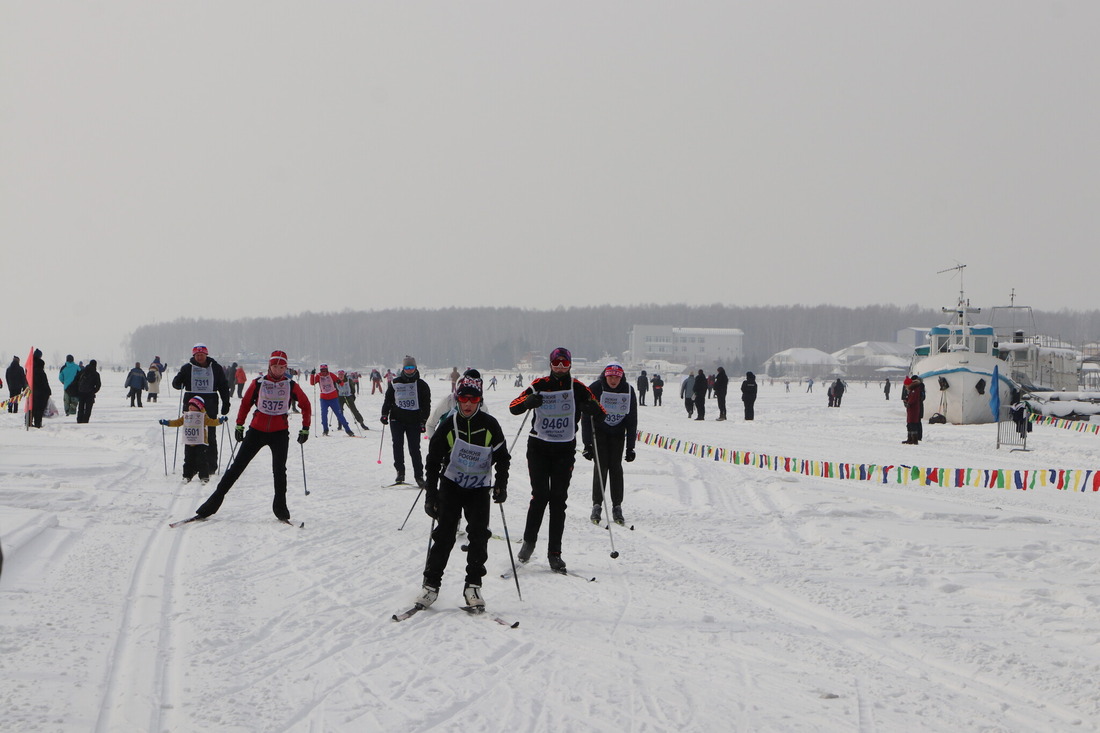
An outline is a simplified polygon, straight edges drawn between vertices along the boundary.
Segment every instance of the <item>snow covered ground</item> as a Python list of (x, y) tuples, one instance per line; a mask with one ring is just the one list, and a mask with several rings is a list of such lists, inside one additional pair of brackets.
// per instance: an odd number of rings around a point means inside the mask
[[(168, 521), (188, 517), (212, 488), (165, 475), (160, 418), (176, 416), (176, 392), (140, 410), (126, 406), (121, 374), (108, 373), (90, 425), (54, 417), (39, 431), (24, 432), (16, 415), (0, 414), (0, 534), (6, 559), (0, 589), (0, 730), (9, 731), (862, 731), (1039, 731), (1100, 729), (1100, 552), (1100, 495), (1044, 488), (1028, 491), (882, 484), (800, 476), (720, 463), (642, 444), (627, 471), (626, 526), (606, 530), (588, 523), (591, 465), (578, 457), (563, 554), (571, 570), (595, 580), (551, 574), (545, 564), (545, 537), (515, 588), (504, 541), (492, 540), (485, 594), (492, 614), (521, 624), (514, 629), (460, 612), (463, 556), (456, 548), (436, 607), (396, 624), (390, 615), (410, 606), (419, 584), (430, 521), (417, 506), (403, 531), (398, 530), (418, 492), (380, 487), (393, 479), (388, 434), (379, 465), (379, 394), (358, 400), (373, 429), (362, 439), (313, 436), (304, 449), (310, 497), (303, 496), (301, 452), (292, 446), (290, 507), (302, 530), (274, 521), (266, 451), (254, 462), (212, 521), (169, 530)], [(965, 468), (1094, 468), (1100, 437), (1037, 426), (1028, 453), (996, 451), (994, 426), (925, 426), (926, 442), (906, 447), (903, 408), (873, 385), (853, 384), (841, 409), (827, 409), (825, 395), (763, 382), (754, 423), (742, 422), (739, 402), (731, 401), (730, 422), (689, 421), (671, 386), (662, 408), (641, 407), (640, 430), (728, 448), (818, 459)], [(506, 523), (515, 540), (526, 516), (524, 437), (516, 449)], [(521, 426), (504, 408), (518, 391), (504, 375), (487, 404), (512, 436)], [(493, 507), (494, 531), (503, 534), (499, 509)], [(438, 396), (449, 384), (429, 376)]]

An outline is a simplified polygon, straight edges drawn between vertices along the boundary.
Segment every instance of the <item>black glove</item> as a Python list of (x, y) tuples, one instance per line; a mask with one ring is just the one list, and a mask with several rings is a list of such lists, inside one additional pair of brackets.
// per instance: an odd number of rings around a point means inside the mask
[(425, 497), (424, 508), (425, 513), (430, 517), (434, 519), (438, 518), (438, 512), (439, 508), (438, 503), (438, 491), (428, 491)]
[(237, 442), (242, 442), (244, 437), (244, 433), (245, 429), (243, 425), (237, 425), (234, 432), (235, 438)]
[(388, 425), (389, 420), (388, 416), (384, 415), (380, 417), (380, 421), (382, 425)]
[(544, 401), (544, 398), (542, 394), (538, 392), (533, 392), (527, 396), (524, 402), (525, 409), (534, 409), (542, 405)]
[(299, 431), (297, 442), (300, 444), (304, 444), (308, 440), (309, 436), (309, 428), (304, 428)]
[(160, 425), (164, 426), (168, 426), (169, 422), (168, 420), (164, 419), (158, 421)]
[(420, 432), (425, 434), (426, 430), (426, 423), (421, 423), (420, 426)]
[(583, 446), (582, 455), (583, 458), (589, 461), (593, 461), (593, 446), (587, 444)]
[(317, 371), (316, 369), (312, 369), (310, 373), (312, 375), (316, 375)]
[(230, 402), (227, 400), (222, 401), (220, 415), (227, 415), (230, 410)]
[(627, 449), (625, 453), (625, 462), (632, 462), (635, 460), (636, 456), (634, 449)]
[(493, 503), (502, 504), (507, 500), (507, 488), (506, 484), (493, 486), (492, 493)]

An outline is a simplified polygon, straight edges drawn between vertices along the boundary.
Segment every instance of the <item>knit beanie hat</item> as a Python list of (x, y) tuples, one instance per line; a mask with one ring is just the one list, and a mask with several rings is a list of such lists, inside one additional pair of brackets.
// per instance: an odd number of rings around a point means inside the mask
[(403, 365), (402, 363), (403, 368), (411, 366), (416, 367), (417, 365), (416, 361), (414, 357), (409, 355), (406, 355), (403, 360)]
[(198, 396), (193, 396), (188, 402), (188, 407), (193, 406), (197, 407), (201, 411), (205, 411), (206, 409), (204, 400)]
[(201, 353), (204, 354), (209, 354), (208, 349), (206, 345), (201, 343), (197, 343), (193, 348), (192, 353), (197, 354)]
[(288, 361), (286, 351), (276, 350), (271, 353), (269, 361), (269, 366), (282, 365), (287, 365)]
[(456, 396), (471, 396), (480, 398), (483, 394), (482, 389), (482, 381), (479, 377), (467, 376), (463, 376), (456, 382)]
[(563, 347), (556, 347), (551, 353), (549, 358), (550, 362), (557, 360), (564, 360), (571, 363), (572, 360), (570, 351)]
[(603, 371), (603, 377), (614, 376), (623, 377), (625, 373), (623, 367), (617, 362), (609, 362)]

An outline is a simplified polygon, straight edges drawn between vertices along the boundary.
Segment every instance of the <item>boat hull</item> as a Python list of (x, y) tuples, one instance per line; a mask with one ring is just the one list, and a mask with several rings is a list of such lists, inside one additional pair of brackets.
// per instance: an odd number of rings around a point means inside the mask
[[(1012, 385), (1011, 381), (1000, 373), (1006, 365), (999, 359), (990, 355), (963, 352), (959, 353), (941, 353), (926, 357), (914, 363), (912, 371), (925, 382), (925, 420), (937, 413), (942, 413), (948, 423), (961, 425), (989, 423), (996, 421), (992, 405), (994, 376), (994, 368), (998, 370), (997, 389), (1003, 410), (1010, 404)], [(947, 384), (947, 389), (941, 389), (941, 378)]]

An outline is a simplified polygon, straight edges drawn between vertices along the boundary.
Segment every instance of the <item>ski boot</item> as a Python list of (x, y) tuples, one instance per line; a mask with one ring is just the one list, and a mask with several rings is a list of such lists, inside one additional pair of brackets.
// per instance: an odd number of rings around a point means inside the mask
[(562, 573), (562, 574), (566, 573), (566, 566), (565, 561), (562, 559), (560, 551), (555, 553), (549, 553), (548, 558), (548, 562), (551, 569), (555, 572)]
[(529, 562), (535, 548), (535, 542), (528, 542), (525, 539), (517, 555), (517, 559), (522, 563), (526, 563)]
[(420, 607), (427, 608), (431, 606), (435, 602), (438, 597), (438, 588), (425, 583), (422, 587), (421, 593), (417, 598), (414, 604)]
[(625, 522), (621, 507), (617, 505), (612, 508), (613, 521), (617, 524), (624, 526)]
[(476, 612), (483, 612), (485, 607), (485, 603), (481, 593), (481, 586), (473, 584), (467, 583), (464, 589), (464, 598), (466, 606), (477, 610)]
[(601, 505), (593, 505), (590, 516), (590, 519), (593, 524), (600, 524), (602, 516), (602, 509)]

